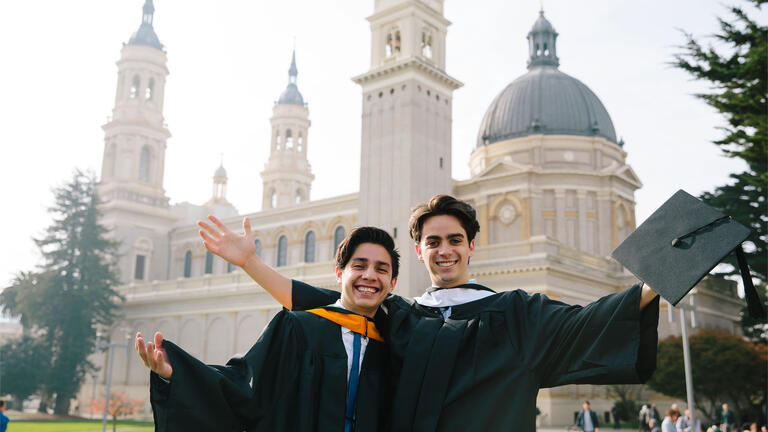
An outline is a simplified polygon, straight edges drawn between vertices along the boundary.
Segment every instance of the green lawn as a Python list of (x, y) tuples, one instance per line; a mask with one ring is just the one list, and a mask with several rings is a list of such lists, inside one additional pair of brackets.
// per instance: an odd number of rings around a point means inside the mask
[[(39, 420), (31, 421), (17, 420), (10, 423), (8, 427), (8, 432), (100, 432), (102, 424), (101, 420)], [(149, 422), (126, 421), (118, 420), (117, 429), (120, 432), (149, 432), (154, 430), (153, 423)], [(112, 431), (112, 420), (108, 421), (107, 431)]]

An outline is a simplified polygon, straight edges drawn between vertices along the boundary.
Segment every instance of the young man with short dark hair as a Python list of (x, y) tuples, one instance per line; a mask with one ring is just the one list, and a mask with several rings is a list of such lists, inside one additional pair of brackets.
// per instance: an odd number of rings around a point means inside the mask
[[(637, 285), (624, 292), (605, 297), (587, 306), (573, 306), (552, 300), (543, 295), (516, 290), (498, 293), (469, 279), (468, 264), (475, 251), (474, 238), (479, 229), (474, 209), (468, 204), (447, 195), (436, 195), (429, 202), (414, 208), (410, 222), (410, 231), (418, 257), (424, 264), (434, 285), (412, 301), (396, 295), (389, 296), (382, 305), (377, 321), (390, 323), (382, 329), (400, 373), (392, 409), (392, 429), (398, 431), (454, 431), (512, 430), (530, 432), (535, 430), (536, 395), (539, 389), (574, 383), (585, 384), (633, 383), (647, 381), (655, 367), (658, 311), (657, 295), (649, 288)], [(256, 280), (286, 308), (306, 309), (333, 301), (339, 293), (309, 287), (304, 284), (265, 284)]]
[(599, 432), (599, 420), (596, 412), (592, 411), (590, 405), (589, 401), (585, 400), (582, 405), (583, 409), (579, 414), (577, 421), (577, 426), (585, 432)]
[[(333, 304), (303, 312), (280, 311), (274, 318), (251, 350), (243, 358), (234, 358), (225, 366), (206, 366), (157, 334), (154, 343), (145, 344), (141, 333), (137, 333), (136, 348), (145, 364), (151, 369), (151, 398), (157, 430), (162, 431), (328, 431), (383, 431), (388, 423), (391, 379), (388, 375), (388, 351), (372, 319), (384, 298), (394, 289), (399, 268), (399, 255), (389, 234), (374, 227), (360, 227), (351, 231), (337, 248), (335, 273), (341, 288), (341, 298)], [(220, 253), (219, 245), (228, 243), (235, 235), (216, 219), (211, 218), (219, 230), (202, 223), (205, 246), (214, 253)], [(279, 279), (283, 277), (254, 257), (260, 276)], [(251, 231), (246, 219), (244, 229)], [(246, 267), (245, 260), (235, 263)]]

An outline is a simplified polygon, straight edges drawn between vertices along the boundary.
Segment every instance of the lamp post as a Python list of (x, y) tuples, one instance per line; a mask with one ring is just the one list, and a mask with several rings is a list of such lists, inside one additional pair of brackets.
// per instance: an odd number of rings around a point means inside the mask
[[(682, 302), (678, 303), (683, 348), (684, 366), (685, 378), (686, 386), (687, 404), (690, 414), (689, 420), (692, 430), (696, 430), (695, 422), (694, 399), (694, 392), (692, 378), (691, 363), (691, 359), (686, 320), (686, 311), (690, 311), (691, 315), (691, 328), (696, 328), (695, 303), (695, 292), (691, 291), (689, 298), (689, 305)], [(673, 322), (673, 315), (670, 304), (669, 322)]]
[(108, 413), (108, 408), (111, 395), (111, 385), (114, 356), (114, 348), (126, 348), (126, 355), (128, 355), (130, 350), (130, 345), (128, 342), (131, 336), (128, 332), (127, 326), (120, 327), (124, 334), (126, 342), (121, 344), (109, 342), (109, 335), (106, 333), (107, 341), (102, 341), (101, 338), (106, 334), (101, 329), (97, 331), (97, 349), (102, 350), (107, 350), (107, 354), (109, 359), (108, 364), (108, 369), (106, 377), (106, 386), (105, 405), (102, 417), (102, 432), (106, 432)]

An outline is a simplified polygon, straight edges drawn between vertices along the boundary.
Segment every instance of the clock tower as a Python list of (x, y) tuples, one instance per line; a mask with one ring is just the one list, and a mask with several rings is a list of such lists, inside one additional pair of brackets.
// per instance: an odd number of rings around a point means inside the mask
[(435, 194), (452, 192), (451, 153), (452, 93), (463, 84), (446, 73), (446, 32), (450, 23), (443, 15), (443, 0), (376, 0), (374, 14), (367, 18), (371, 26), (371, 62), (369, 71), (352, 79), (362, 87), (363, 102), (360, 189), (359, 197), (360, 224), (379, 226), (392, 234), (402, 255), (398, 291), (405, 296), (420, 295), (429, 283), (427, 273), (417, 260), (412, 241), (408, 234), (408, 220), (411, 207), (426, 201)]
[(103, 128), (105, 135), (101, 176), (98, 188), (103, 216), (102, 223), (111, 230), (115, 239), (121, 242), (119, 267), (122, 282), (161, 279), (166, 278), (166, 255), (157, 249), (167, 247), (167, 234), (172, 218), (169, 211), (168, 199), (163, 188), (164, 160), (167, 140), (170, 136), (163, 115), (165, 81), (168, 74), (166, 52), (153, 28), (154, 8), (152, 0), (146, 0), (142, 10), (142, 19), (140, 27), (123, 46), (118, 66), (117, 89), (112, 114)]

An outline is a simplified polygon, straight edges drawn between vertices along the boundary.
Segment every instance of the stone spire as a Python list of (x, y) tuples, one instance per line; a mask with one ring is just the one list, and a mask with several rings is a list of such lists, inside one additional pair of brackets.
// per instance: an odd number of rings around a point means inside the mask
[(160, 41), (154, 30), (153, 25), (154, 6), (152, 0), (146, 0), (143, 8), (141, 24), (139, 28), (131, 37), (127, 45), (140, 45), (149, 46), (161, 50), (163, 49), (163, 45)]
[(529, 50), (530, 54), (528, 64), (529, 69), (538, 66), (559, 66), (559, 60), (556, 54), (556, 39), (558, 35), (551, 23), (545, 18), (543, 8), (540, 15), (527, 36), (529, 43)]
[(280, 96), (276, 104), (304, 105), (303, 97), (299, 91), (297, 85), (297, 78), (298, 72), (296, 62), (295, 50), (294, 48), (291, 64), (289, 70), (289, 80), (286, 88)]

